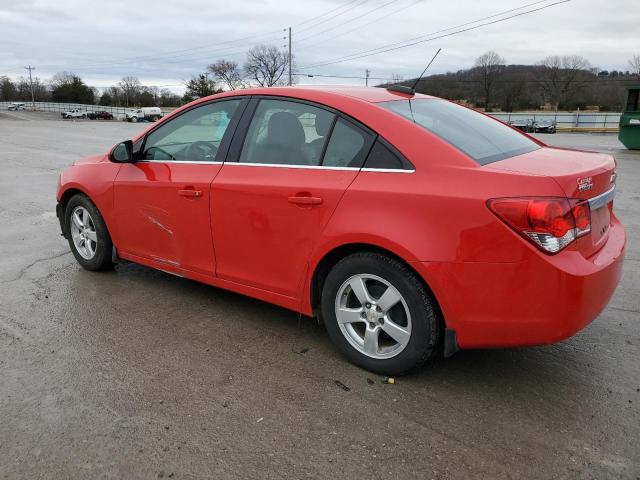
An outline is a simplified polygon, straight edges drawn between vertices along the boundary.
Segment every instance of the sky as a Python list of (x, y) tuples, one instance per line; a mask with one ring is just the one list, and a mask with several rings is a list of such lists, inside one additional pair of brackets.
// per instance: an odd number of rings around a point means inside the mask
[(69, 71), (78, 74), (91, 86), (104, 87), (116, 84), (122, 76), (135, 75), (145, 84), (182, 92), (186, 79), (205, 70), (207, 65), (221, 58), (244, 63), (247, 49), (260, 43), (285, 48), (287, 44), (287, 28), (292, 26), (292, 50), (299, 84), (365, 84), (364, 78), (330, 78), (335, 77), (363, 77), (368, 69), (373, 84), (396, 77), (413, 78), (421, 71), (439, 47), (442, 51), (430, 69), (430, 73), (442, 73), (471, 67), (478, 56), (489, 50), (497, 51), (509, 64), (532, 64), (550, 55), (583, 55), (595, 68), (627, 70), (630, 57), (640, 54), (640, 0), (326, 0), (179, 0), (0, 0), (0, 74), (15, 78), (28, 74), (23, 66), (35, 66), (34, 75), (46, 81), (56, 72)]

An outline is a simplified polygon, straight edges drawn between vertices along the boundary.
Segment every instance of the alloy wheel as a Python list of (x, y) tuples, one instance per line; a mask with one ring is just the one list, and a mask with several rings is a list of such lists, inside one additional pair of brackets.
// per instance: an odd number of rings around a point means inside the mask
[(336, 317), (340, 330), (349, 343), (359, 352), (369, 357), (377, 359), (385, 359), (393, 357), (402, 352), (409, 342), (411, 337), (411, 316), (405, 299), (393, 285), (381, 277), (370, 274), (358, 274), (347, 279), (338, 290), (335, 301), (335, 309)]
[(96, 230), (94, 222), (88, 210), (80, 205), (74, 208), (71, 214), (70, 229), (73, 243), (77, 252), (86, 260), (90, 260), (95, 256), (98, 243)]

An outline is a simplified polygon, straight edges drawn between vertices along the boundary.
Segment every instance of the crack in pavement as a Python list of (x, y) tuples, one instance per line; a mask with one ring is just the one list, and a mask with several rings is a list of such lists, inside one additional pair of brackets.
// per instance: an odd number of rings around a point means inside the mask
[(11, 279), (0, 281), (0, 284), (6, 284), (15, 282), (21, 280), (30, 268), (31, 268), (37, 264), (43, 262), (56, 259), (72, 253), (70, 251), (66, 251), (52, 256), (38, 259), (21, 269), (15, 277)]

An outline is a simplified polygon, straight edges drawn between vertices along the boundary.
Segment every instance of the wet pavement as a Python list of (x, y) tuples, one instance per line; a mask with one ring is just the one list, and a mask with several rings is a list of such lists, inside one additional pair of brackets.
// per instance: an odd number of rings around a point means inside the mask
[(56, 182), (59, 171), (78, 157), (101, 151), (141, 130), (145, 125), (112, 122), (46, 120), (20, 111), (17, 116), (0, 115), (0, 417), (0, 478), (144, 478), (421, 478), (497, 478), (640, 479), (640, 170), (640, 153), (626, 152), (611, 135), (558, 134), (541, 137), (552, 144), (612, 152), (620, 163), (616, 210), (628, 230), (629, 242), (623, 280), (609, 306), (589, 328), (559, 345), (528, 349), (464, 351), (388, 386), (382, 379), (345, 362), (333, 348), (323, 328), (291, 312), (258, 301), (131, 264), (123, 264), (106, 273), (90, 273), (78, 267), (60, 233), (54, 211)]

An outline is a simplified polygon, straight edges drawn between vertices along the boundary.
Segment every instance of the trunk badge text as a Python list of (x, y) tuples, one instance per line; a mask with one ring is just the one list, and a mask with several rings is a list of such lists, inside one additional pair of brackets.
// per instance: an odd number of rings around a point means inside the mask
[(592, 181), (592, 177), (583, 177), (577, 179), (578, 189), (581, 192), (587, 191), (591, 189), (592, 189), (593, 185)]

